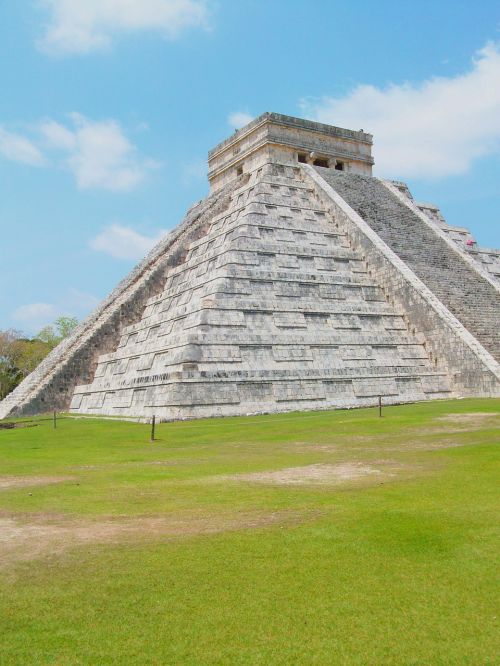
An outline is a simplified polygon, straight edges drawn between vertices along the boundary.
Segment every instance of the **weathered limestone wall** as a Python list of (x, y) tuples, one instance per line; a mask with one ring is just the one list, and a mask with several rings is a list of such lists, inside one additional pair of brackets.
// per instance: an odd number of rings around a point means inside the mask
[(318, 199), (298, 166), (268, 163), (251, 174), (249, 182), (234, 191), (231, 204), (222, 215), (213, 215), (206, 234), (190, 244), (185, 261), (167, 272), (164, 290), (148, 300), (140, 322), (125, 328), (117, 350), (100, 356), (93, 382), (76, 388), (71, 410), (79, 413), (147, 416), (153, 414), (162, 419), (373, 405), (381, 394), (386, 404), (453, 396), (446, 371), (430, 362), (421, 336), (415, 336), (404, 321), (404, 312), (390, 303), (370, 270), (370, 257), (364, 257), (337, 216), (333, 217)]
[(265, 113), (260, 116), (219, 144), (209, 152), (209, 179), (212, 189), (216, 190), (234, 179), (239, 168), (248, 173), (269, 162), (293, 165), (297, 163), (299, 154), (312, 163), (313, 157), (325, 159), (333, 167), (339, 160), (346, 171), (371, 175), (373, 162), (371, 153), (372, 143), (372, 136), (362, 130), (355, 131), (274, 113)]
[[(455, 391), (464, 396), (500, 396), (500, 365), (478, 341), (443, 304), (436, 296), (341, 196), (334, 188), (339, 185), (339, 174), (333, 175), (326, 170), (316, 170), (304, 165), (304, 170), (315, 184), (322, 199), (335, 215), (340, 215), (356, 244), (370, 259), (372, 274), (384, 286), (384, 290), (392, 302), (403, 309), (411, 328), (424, 336), (427, 349), (432, 359), (441, 359), (445, 364)], [(411, 226), (408, 230), (408, 247), (411, 248)], [(357, 186), (351, 179), (350, 185)], [(378, 204), (370, 199), (373, 206)]]

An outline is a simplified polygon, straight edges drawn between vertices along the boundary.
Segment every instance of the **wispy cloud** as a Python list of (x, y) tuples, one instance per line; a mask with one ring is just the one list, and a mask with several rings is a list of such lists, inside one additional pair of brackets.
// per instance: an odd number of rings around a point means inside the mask
[(374, 150), (377, 174), (392, 177), (411, 177), (431, 179), (466, 173), (476, 159), (500, 152), (500, 45), (490, 43), (476, 54), (469, 71), (458, 76), (434, 78), (417, 85), (408, 83), (380, 88), (370, 85), (359, 85), (345, 97), (325, 97), (318, 100), (306, 100), (301, 103), (304, 111), (311, 119), (355, 129), (362, 128), (374, 134)]
[(92, 294), (70, 287), (61, 297), (59, 301), (59, 307), (64, 313), (68, 313), (78, 317), (84, 316), (98, 305), (101, 300)]
[(9, 160), (26, 164), (33, 166), (43, 166), (45, 162), (43, 155), (34, 143), (26, 137), (16, 133), (10, 132), (0, 126), (0, 154)]
[(12, 314), (12, 319), (20, 326), (30, 334), (38, 333), (44, 326), (52, 323), (57, 317), (64, 316), (74, 316), (80, 320), (87, 316), (99, 303), (99, 299), (93, 295), (70, 287), (57, 297), (55, 303), (37, 302), (21, 305)]
[(36, 331), (54, 320), (59, 314), (58, 309), (52, 304), (39, 302), (37, 303), (32, 303), (19, 306), (14, 312), (12, 316), (14, 320), (18, 322), (25, 328), (27, 328), (31, 331)]
[(50, 147), (70, 151), (76, 150), (77, 144), (76, 137), (74, 131), (70, 130), (64, 126), (50, 119), (49, 119), (42, 122), (40, 126), (41, 131), (46, 140), (46, 142)]
[(143, 258), (144, 256), (167, 232), (166, 230), (161, 230), (154, 236), (149, 236), (143, 235), (131, 228), (123, 226), (119, 224), (113, 224), (104, 228), (103, 231), (90, 241), (90, 247), (95, 250), (103, 252), (115, 258), (131, 260), (138, 260)]
[(233, 129), (238, 129), (244, 126), (253, 120), (255, 117), (246, 112), (242, 111), (236, 111), (238, 112), (233, 112), (228, 115), (227, 121), (230, 127), (235, 128)]
[(53, 54), (82, 54), (109, 49), (117, 35), (141, 31), (155, 32), (167, 39), (173, 39), (189, 28), (209, 28), (210, 12), (207, 0), (41, 0), (41, 4), (48, 10), (49, 20), (39, 46), (43, 51)]
[(9, 160), (37, 167), (53, 165), (61, 166), (73, 172), (78, 189), (102, 189), (112, 191), (130, 191), (144, 181), (150, 171), (161, 166), (160, 162), (141, 156), (137, 148), (125, 134), (119, 122), (115, 119), (91, 120), (78, 113), (71, 113), (67, 123), (63, 124), (52, 119), (46, 119), (31, 127), (32, 138), (8, 130), (0, 126), (0, 155)]
[(69, 127), (51, 120), (44, 121), (41, 125), (41, 130), (48, 148), (66, 153), (64, 163), (74, 174), (79, 189), (90, 189), (95, 188), (116, 191), (125, 191), (133, 189), (144, 180), (149, 170), (159, 165), (153, 160), (140, 158), (136, 148), (125, 135), (119, 123), (115, 120), (92, 121), (79, 114), (74, 113), (70, 115), (73, 124)]

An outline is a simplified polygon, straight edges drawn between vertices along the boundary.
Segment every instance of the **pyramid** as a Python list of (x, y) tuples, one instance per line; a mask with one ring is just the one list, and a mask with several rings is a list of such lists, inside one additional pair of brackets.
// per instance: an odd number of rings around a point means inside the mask
[(468, 230), (447, 225), (437, 206), (416, 203), (404, 183), (383, 181), (372, 176), (372, 135), (267, 112), (209, 152), (210, 195), (190, 210), (182, 224), (162, 240), (86, 321), (0, 404), (0, 417), (41, 412), (55, 409), (87, 414), (155, 417), (164, 420), (297, 410), (369, 406), (381, 399), (387, 404), (451, 397), (500, 395), (500, 251), (478, 247)]

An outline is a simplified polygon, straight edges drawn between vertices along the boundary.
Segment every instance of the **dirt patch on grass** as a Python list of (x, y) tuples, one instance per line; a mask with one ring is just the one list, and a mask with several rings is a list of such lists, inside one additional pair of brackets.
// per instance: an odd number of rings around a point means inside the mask
[(0, 490), (7, 490), (11, 489), (35, 486), (40, 486), (60, 483), (74, 480), (73, 477), (63, 476), (0, 476)]
[(421, 441), (423, 442), (410, 442), (406, 445), (402, 445), (398, 450), (403, 452), (409, 450), (430, 451), (443, 450), (453, 448), (457, 448), (474, 445), (474, 442), (461, 442), (454, 440), (441, 440), (443, 441), (429, 442)]
[(0, 430), (4, 429), (8, 430), (13, 429), (31, 427), (36, 427), (40, 424), (36, 423), (28, 422), (0, 422)]
[(178, 459), (158, 460), (144, 460), (134, 461), (112, 462), (91, 464), (72, 466), (70, 470), (112, 470), (130, 467), (133, 468), (147, 467), (152, 466), (163, 467), (206, 464), (211, 462), (211, 458), (176, 458)]
[(221, 476), (213, 480), (229, 480), (281, 485), (326, 484), (340, 484), (360, 479), (364, 477), (388, 473), (369, 465), (359, 462), (343, 462), (345, 463), (331, 464), (321, 463), (298, 467), (285, 468), (280, 470)]
[(373, 447), (369, 449), (364, 448), (364, 451), (372, 451), (392, 453), (407, 453), (413, 451), (433, 451), (470, 446), (474, 444), (474, 442), (462, 442), (454, 440), (424, 441), (426, 440), (410, 440), (403, 444), (395, 445), (381, 445), (377, 448)]
[(297, 451), (301, 453), (318, 452), (323, 453), (335, 453), (342, 449), (340, 446), (335, 444), (326, 444), (304, 443), (295, 443), (287, 448), (292, 450)]
[(301, 523), (314, 512), (277, 511), (265, 513), (244, 513), (228, 515), (153, 516), (130, 519), (124, 518), (109, 518), (100, 520), (72, 519), (62, 516), (46, 515), (0, 516), (0, 568), (4, 568), (17, 562), (33, 560), (41, 557), (61, 555), (71, 548), (93, 544), (112, 544), (170, 540), (200, 535), (209, 535), (223, 532), (262, 528), (274, 525), (289, 525)]
[(488, 425), (488, 421), (494, 420), (500, 417), (500, 413), (484, 412), (471, 412), (473, 413), (448, 414), (434, 418), (434, 421), (451, 423), (457, 425), (463, 425), (467, 427), (473, 426), (472, 427)]

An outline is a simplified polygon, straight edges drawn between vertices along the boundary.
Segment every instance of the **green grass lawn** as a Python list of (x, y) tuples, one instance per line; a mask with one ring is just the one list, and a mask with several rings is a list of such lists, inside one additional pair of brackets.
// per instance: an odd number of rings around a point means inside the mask
[(150, 443), (148, 425), (97, 419), (62, 419), (54, 431), (49, 420), (36, 427), (0, 431), (0, 665), (217, 664), (448, 664), (499, 665), (498, 555), (500, 400), (466, 400), (385, 408), (382, 419), (375, 410), (302, 413), (163, 424), (157, 427), (158, 442)]

